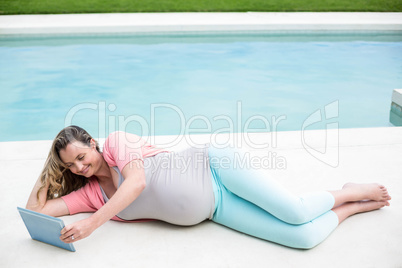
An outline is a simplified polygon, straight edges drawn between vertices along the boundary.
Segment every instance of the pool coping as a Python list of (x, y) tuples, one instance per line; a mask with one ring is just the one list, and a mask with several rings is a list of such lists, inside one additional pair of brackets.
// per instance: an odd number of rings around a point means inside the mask
[(103, 33), (111, 32), (116, 33), (146, 33), (150, 34), (164, 32), (205, 32), (250, 31), (402, 31), (402, 13), (356, 12), (256, 12), (211, 13), (202, 12), (198, 13), (120, 13), (86, 14), (38, 15), (8, 15), (0, 16), (0, 35), (37, 34), (54, 34)]

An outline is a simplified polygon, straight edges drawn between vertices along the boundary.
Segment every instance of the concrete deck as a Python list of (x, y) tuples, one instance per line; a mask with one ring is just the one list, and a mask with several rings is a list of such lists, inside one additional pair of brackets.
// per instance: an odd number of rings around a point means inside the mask
[[(90, 237), (75, 243), (77, 252), (73, 253), (45, 244), (31, 240), (15, 207), (25, 205), (28, 196), (41, 170), (52, 141), (12, 142), (0, 142), (0, 175), (4, 185), (0, 189), (1, 202), (0, 235), (3, 241), (0, 246), (0, 267), (71, 267), (78, 264), (87, 267), (104, 267), (112, 265), (118, 265), (134, 267), (402, 267), (402, 230), (400, 226), (402, 219), (402, 127), (358, 129), (340, 129), (339, 134), (339, 163), (333, 167), (314, 157), (304, 148), (300, 131), (289, 132), (248, 134), (253, 143), (270, 143), (271, 147), (264, 149), (254, 149), (244, 143), (240, 146), (255, 156), (264, 156), (268, 151), (275, 152), (277, 157), (285, 160), (286, 166), (283, 170), (273, 166), (266, 168), (265, 172), (296, 193), (312, 190), (340, 188), (345, 182), (379, 182), (387, 186), (392, 197), (391, 206), (372, 212), (353, 216), (340, 225), (323, 243), (310, 250), (296, 250), (251, 237), (208, 221), (193, 227), (178, 227), (161, 222), (139, 223), (122, 223), (110, 221), (94, 232)], [(305, 131), (306, 148), (317, 150), (323, 150), (325, 145), (322, 141), (326, 134), (325, 130)], [(66, 224), (88, 217), (89, 214), (62, 217)], [(198, 143), (211, 141), (208, 134), (190, 137)], [(156, 144), (164, 144), (175, 136), (159, 136), (155, 140)], [(187, 145), (187, 141), (183, 138), (180, 143), (170, 148), (174, 150)], [(327, 153), (336, 153), (338, 146), (327, 148)], [(332, 138), (336, 134), (336, 130), (330, 130)], [(228, 137), (221, 136), (223, 141)], [(240, 139), (233, 143), (239, 144)], [(276, 146), (272, 145), (276, 139)]]

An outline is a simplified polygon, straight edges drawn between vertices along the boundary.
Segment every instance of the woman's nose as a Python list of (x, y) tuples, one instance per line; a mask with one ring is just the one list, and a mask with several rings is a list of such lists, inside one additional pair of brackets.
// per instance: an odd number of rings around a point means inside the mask
[(78, 172), (80, 172), (83, 168), (83, 164), (79, 161), (77, 161), (75, 165), (76, 165), (77, 171)]

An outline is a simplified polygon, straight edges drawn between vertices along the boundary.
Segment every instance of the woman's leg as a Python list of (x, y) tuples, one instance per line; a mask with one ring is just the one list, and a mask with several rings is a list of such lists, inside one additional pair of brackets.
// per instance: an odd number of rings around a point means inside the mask
[[(297, 197), (263, 174), (237, 166), (235, 157), (241, 158), (242, 153), (238, 151), (210, 148), (209, 153), (212, 174), (215, 184), (216, 210), (212, 220), (216, 222), (247, 234), (284, 245), (297, 248), (312, 248), (321, 242), (346, 218), (354, 214), (378, 209), (388, 204), (390, 198), (384, 186), (374, 184), (346, 184), (342, 190), (329, 192), (325, 191), (312, 193)], [(379, 201), (369, 201), (353, 202), (351, 201), (373, 199)]]
[[(220, 181), (228, 190), (246, 200), (251, 202), (265, 210), (281, 220), (291, 224), (301, 224), (307, 222), (344, 203), (362, 200), (386, 201), (391, 199), (385, 187), (377, 184), (346, 184), (341, 190), (335, 191), (319, 191), (297, 196), (288, 191), (274, 180), (268, 177), (264, 174), (247, 166), (247, 153), (239, 150), (229, 149), (218, 149), (211, 147), (209, 151), (210, 162), (215, 176), (219, 177)], [(353, 212), (348, 206), (339, 210), (341, 218)]]
[(342, 221), (353, 214), (375, 210), (389, 204), (388, 201), (366, 201), (346, 203), (333, 209), (306, 223), (298, 225), (289, 224), (280, 220), (259, 207), (239, 197), (228, 190), (221, 184), (218, 191), (219, 197), (219, 202), (216, 211), (212, 220), (213, 221), (241, 232), (266, 240), (290, 247), (296, 248), (307, 249), (313, 248), (327, 238), (330, 234), (338, 225)]

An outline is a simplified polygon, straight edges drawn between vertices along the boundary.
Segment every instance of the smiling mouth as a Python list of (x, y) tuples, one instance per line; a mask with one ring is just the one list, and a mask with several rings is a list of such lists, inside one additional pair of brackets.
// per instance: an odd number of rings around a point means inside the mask
[(88, 165), (85, 169), (80, 172), (85, 175), (88, 171), (90, 166)]

